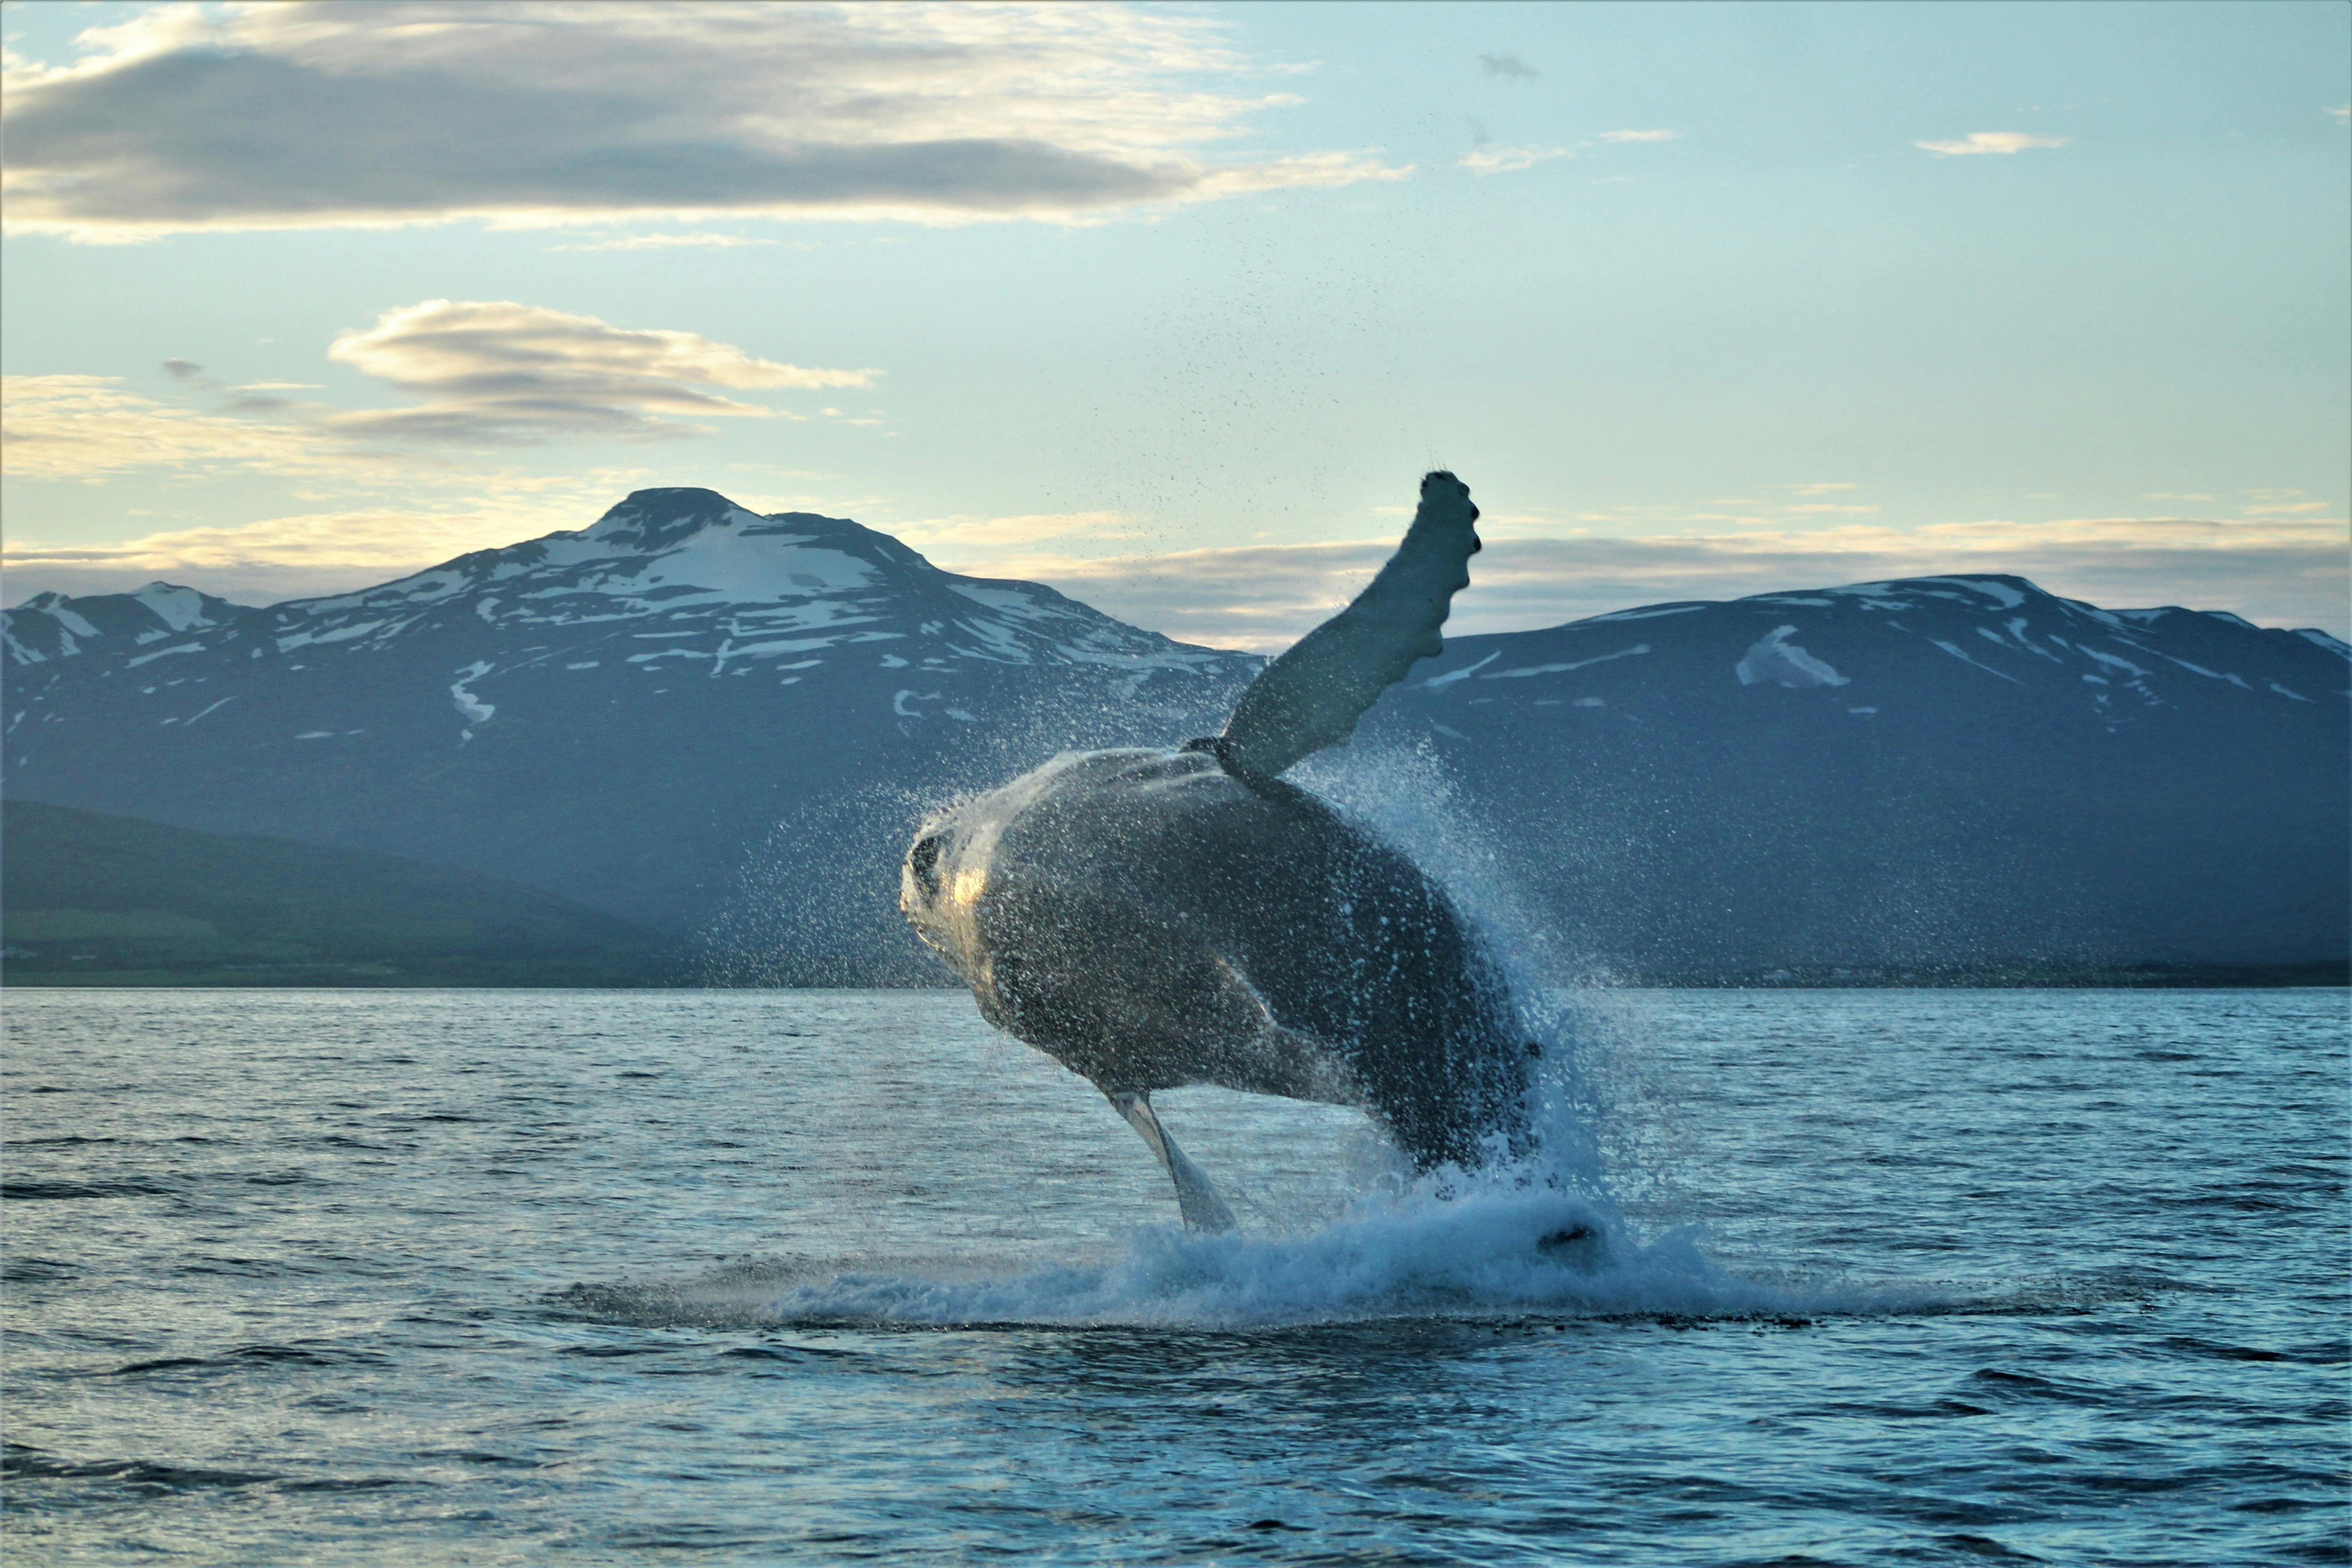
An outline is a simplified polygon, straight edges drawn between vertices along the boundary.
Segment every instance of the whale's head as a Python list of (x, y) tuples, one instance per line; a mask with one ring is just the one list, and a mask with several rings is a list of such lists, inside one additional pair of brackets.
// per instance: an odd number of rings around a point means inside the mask
[(979, 898), (986, 884), (987, 855), (984, 847), (976, 854), (973, 841), (995, 816), (985, 808), (988, 795), (961, 797), (932, 812), (921, 824), (902, 861), (899, 909), (920, 939), (950, 963), (968, 984), (974, 983), (982, 962), (978, 925)]
[[(1041, 896), (1083, 871), (1078, 839), (1101, 839), (1106, 808), (1114, 822), (1121, 809), (1150, 811), (1156, 793), (1191, 782), (1230, 784), (1209, 755), (1152, 749), (1063, 752), (1035, 770), (996, 789), (958, 798), (934, 811), (920, 824), (902, 861), (899, 907), (919, 938), (952, 966), (989, 1011), (1008, 1005), (999, 992), (998, 962), (1018, 962), (993, 950), (1010, 931), (1016, 945), (1028, 945)], [(1072, 806), (1087, 807), (1077, 828), (1068, 826)], [(1116, 853), (1116, 835), (1100, 847)]]

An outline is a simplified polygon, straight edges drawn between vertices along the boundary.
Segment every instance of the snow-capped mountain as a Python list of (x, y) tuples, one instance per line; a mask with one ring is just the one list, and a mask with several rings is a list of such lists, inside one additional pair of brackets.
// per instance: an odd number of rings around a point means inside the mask
[(1870, 970), (2145, 962), (2272, 963), (2340, 961), (2346, 952), (2351, 648), (2321, 632), (2257, 628), (2233, 615), (2172, 608), (2113, 611), (2053, 596), (2020, 577), (1965, 575), (1641, 607), (1541, 631), (1452, 639), (1367, 716), (1358, 747), (1422, 748), (1456, 778), (1472, 816), (1493, 826), (1531, 909), (1572, 927), (1564, 947), (1623, 973), (1664, 977), (1849, 967)]
[[(761, 517), (707, 489), (636, 491), (590, 528), (471, 554), (364, 592), (194, 618), (110, 658), (58, 658), (28, 637), (7, 691), (8, 793), (218, 831), (268, 832), (414, 856), (520, 879), (674, 931), (694, 932), (729, 904), (753, 853), (785, 856), (773, 942), (795, 952), (792, 973), (895, 921), (895, 883), (826, 876), (824, 864), (879, 852), (893, 866), (910, 815), (956, 789), (991, 781), (1066, 745), (1177, 742), (1215, 729), (1257, 659), (1187, 647), (1114, 620), (1038, 584), (961, 577), (856, 522), (801, 512)], [(16, 617), (61, 613), (35, 600)]]
[(247, 613), (248, 607), (159, 581), (129, 594), (73, 596), (47, 592), (0, 614), (0, 648), (10, 669), (69, 658), (86, 652), (121, 653), (184, 633), (208, 628)]
[[(163, 585), (108, 599), (36, 599), (10, 613), (5, 781), (9, 795), (216, 831), (268, 833), (386, 851), (509, 878), (756, 959), (733, 974), (843, 982), (937, 978), (895, 915), (896, 864), (914, 818), (956, 790), (997, 784), (1063, 748), (1175, 742), (1216, 731), (1259, 659), (1172, 643), (1033, 584), (960, 577), (858, 523), (802, 512), (760, 517), (706, 489), (636, 492), (591, 528), (472, 554), (364, 592), (248, 611)], [(2346, 955), (2350, 654), (2324, 634), (2259, 629), (2231, 616), (2176, 609), (2111, 611), (2054, 597), (2017, 577), (1971, 575), (1648, 606), (1529, 633), (1460, 637), (1382, 697), (1349, 748), (1314, 758), (1301, 774), (1404, 837), (1490, 916), (1539, 932), (1557, 968), (1662, 980), (1986, 970), (2021, 963), (2340, 963)]]

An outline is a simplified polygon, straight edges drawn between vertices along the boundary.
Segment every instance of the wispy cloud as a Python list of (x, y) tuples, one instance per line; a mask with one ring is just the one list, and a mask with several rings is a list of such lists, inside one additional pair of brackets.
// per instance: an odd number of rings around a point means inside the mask
[(2011, 154), (2029, 149), (2062, 147), (2072, 140), (2065, 137), (2042, 137), (2016, 132), (1979, 132), (1958, 140), (1916, 142), (1914, 146), (1939, 156), (1957, 156), (1988, 154)]
[(278, 517), (240, 526), (176, 529), (104, 545), (68, 545), (13, 539), (5, 544), (5, 570), (13, 600), (50, 589), (73, 594), (122, 592), (158, 579), (196, 586), (239, 603), (264, 604), (372, 585), (461, 553), (585, 526), (646, 475), (642, 470), (601, 469), (560, 479), (501, 475), (478, 481), (473, 494), (444, 500), (340, 508)]
[(892, 525), (888, 531), (933, 556), (940, 563), (957, 570), (956, 563), (969, 557), (986, 563), (986, 557), (973, 552), (1001, 552), (1008, 547), (1034, 545), (1044, 542), (1083, 538), (1089, 541), (1129, 540), (1140, 536), (1132, 517), (1119, 511), (1099, 510), (1066, 513), (986, 517), (960, 515)]
[(1540, 74), (1511, 54), (1482, 54), (1478, 57), (1483, 69), (1486, 75), (1499, 78), (1533, 79)]
[[(550, 247), (551, 251), (562, 252), (637, 251), (676, 248), (727, 248), (785, 245), (784, 241), (712, 233), (678, 234), (673, 233), (638, 234), (596, 241)], [(798, 249), (814, 248), (808, 242), (792, 242), (788, 247)]]
[(1202, 151), (1297, 98), (1211, 91), (1248, 69), (1217, 21), (1114, 5), (758, 5), (571, 0), (488, 6), (461, 0), (385, 0), (382, 4), (163, 5), (81, 35), (73, 64), (8, 61), (7, 221), (102, 243), (184, 230), (398, 224), (476, 216), (511, 226), (711, 215), (958, 221), (1076, 217), (1286, 186), (1339, 185), (1406, 173), (1357, 152), (1209, 161)]
[(1481, 132), (1479, 146), (1458, 159), (1455, 166), (1480, 175), (1517, 172), (1551, 159), (1570, 158), (1599, 146), (1665, 142), (1677, 139), (1680, 132), (1670, 130), (1621, 130), (1605, 132), (1568, 145), (1545, 147), (1534, 146), (1498, 147), (1487, 145)]
[(2342, 123), (2352, 123), (2352, 104), (2326, 107), (2322, 111), (2338, 120)]
[(337, 414), (328, 423), (342, 435), (481, 445), (509, 445), (583, 435), (646, 438), (683, 433), (671, 416), (773, 416), (775, 410), (727, 398), (712, 389), (866, 387), (881, 373), (872, 370), (813, 369), (769, 361), (687, 331), (618, 328), (594, 319), (514, 302), (429, 301), (384, 313), (373, 329), (344, 333), (331, 345), (330, 357), (431, 401), (415, 408)]
[(257, 473), (300, 478), (364, 477), (365, 463), (333, 450), (299, 426), (278, 420), (258, 420), (162, 402), (131, 390), (117, 377), (62, 374), (0, 377), (0, 441), (5, 441), (6, 470), (14, 479), (89, 480), (140, 469), (167, 468), (191, 474)]
[[(1512, 533), (1496, 518), (1448, 629), (1455, 635), (1538, 627), (1635, 605), (1908, 576), (1997, 572), (2024, 574), (2054, 592), (2117, 608), (2170, 604), (2232, 611), (2263, 625), (2315, 626), (2346, 637), (2348, 579), (2346, 521), (2301, 515), (2240, 519), (2112, 518), (2029, 523), (1996, 519), (1904, 530), (1874, 524), (1639, 536)], [(645, 475), (644, 470), (601, 470), (557, 479), (497, 475), (446, 502), (331, 509), (233, 527), (163, 531), (121, 544), (63, 547), (12, 539), (5, 560), (13, 598), (52, 588), (76, 593), (123, 591), (161, 576), (247, 603), (362, 588), (467, 552), (585, 525)], [(1121, 617), (1193, 643), (1276, 652), (1348, 602), (1393, 550), (1393, 536), (1315, 544), (1276, 544), (1105, 557), (1054, 546), (1136, 537), (1132, 519), (1112, 511), (944, 519), (891, 528), (945, 567), (975, 574), (1039, 580)], [(850, 510), (821, 497), (744, 498), (752, 505)]]
[(408, 408), (343, 410), (280, 395), (319, 390), (309, 384), (263, 382), (226, 387), (193, 361), (166, 359), (162, 369), (204, 407), (147, 396), (117, 377), (65, 374), (0, 377), (0, 426), (9, 475), (20, 480), (92, 480), (136, 470), (170, 470), (192, 477), (255, 473), (362, 486), (395, 473), (415, 475), (416, 466), (386, 445), (451, 455), (582, 436), (644, 439), (692, 434), (698, 418), (803, 416), (724, 395), (728, 392), (868, 387), (880, 371), (812, 368), (770, 361), (685, 331), (620, 328), (592, 318), (519, 303), (433, 300), (385, 312), (372, 328), (342, 333), (328, 355), (424, 401)]
[(1574, 156), (1574, 149), (1564, 147), (1543, 148), (1532, 147), (1480, 147), (1461, 157), (1455, 166), (1481, 174), (1517, 172), (1550, 159)]
[[(2347, 534), (2343, 520), (2103, 519), (2038, 523), (1990, 521), (1905, 530), (1859, 523), (1822, 530), (1618, 537), (1513, 537), (1486, 527), (1488, 548), (1474, 562), (1472, 587), (1457, 599), (1448, 630), (1457, 635), (1543, 626), (1634, 605), (1957, 572), (2021, 574), (2059, 594), (2119, 608), (2168, 604), (2230, 610), (2263, 625), (2312, 626), (2347, 635)], [(961, 563), (961, 569), (1041, 580), (1110, 613), (1187, 641), (1271, 652), (1286, 647), (1359, 592), (1394, 546), (1384, 539), (1315, 545), (1262, 545), (1098, 560), (1023, 552)]]

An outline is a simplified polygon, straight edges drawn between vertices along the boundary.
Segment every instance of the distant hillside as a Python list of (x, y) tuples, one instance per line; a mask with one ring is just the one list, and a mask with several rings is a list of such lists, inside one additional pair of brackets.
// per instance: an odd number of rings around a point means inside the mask
[(478, 874), (367, 852), (260, 837), (220, 835), (35, 802), (10, 800), (0, 805), (0, 931), (6, 947), (0, 977), (14, 984), (647, 985), (671, 983), (680, 964), (677, 946), (666, 937), (556, 896)]
[[(1456, 785), (1459, 814), (1503, 849), (1502, 875), (1567, 964), (1661, 984), (1916, 983), (2343, 983), (2352, 917), (2350, 648), (2323, 632), (2258, 628), (2230, 614), (2168, 608), (2111, 610), (2057, 597), (2013, 575), (1913, 579), (1637, 608), (1541, 631), (1458, 637), (1386, 693), (1360, 728), (1355, 752), (1426, 754)], [(1354, 785), (1351, 797), (1377, 816), (1395, 795)], [(1346, 792), (1345, 761), (1320, 764)]]
[(0, 643), (11, 666), (44, 664), (81, 655), (123, 656), (176, 636), (213, 628), (247, 613), (246, 607), (187, 588), (156, 581), (133, 593), (69, 597), (54, 592), (38, 595), (0, 616)]

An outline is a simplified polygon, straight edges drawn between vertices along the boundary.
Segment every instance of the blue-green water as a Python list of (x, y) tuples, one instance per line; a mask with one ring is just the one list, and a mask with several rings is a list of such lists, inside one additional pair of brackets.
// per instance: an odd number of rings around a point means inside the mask
[[(1567, 1187), (1464, 1187), (1447, 1202), (1400, 1182), (1352, 1113), (1202, 1090), (1160, 1097), (1171, 1127), (1236, 1201), (1242, 1237), (1186, 1239), (1150, 1153), (1089, 1088), (981, 1024), (965, 996), (942, 993), (9, 993), (5, 1553), (12, 1563), (2341, 1563), (2347, 1553), (2347, 1014), (2343, 992), (1619, 993), (1569, 1000), (1564, 1098), (1600, 1163), (1563, 1160)], [(1547, 1253), (1531, 1245), (1571, 1208), (1604, 1221), (1596, 1241)]]

